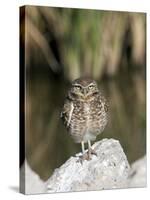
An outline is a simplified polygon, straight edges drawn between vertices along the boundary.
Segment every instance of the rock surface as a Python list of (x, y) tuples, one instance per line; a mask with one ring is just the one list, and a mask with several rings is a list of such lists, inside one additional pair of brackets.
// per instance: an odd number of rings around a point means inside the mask
[(21, 167), (20, 176), (20, 192), (24, 194), (37, 194), (46, 193), (47, 191), (47, 187), (46, 182), (42, 181), (38, 175), (39, 174), (37, 174), (32, 170), (28, 164), (28, 163), (25, 159), (25, 162), (22, 168)]
[(91, 147), (96, 151), (97, 155), (98, 156), (92, 155), (92, 160), (88, 161), (86, 160), (81, 163), (79, 160), (79, 154), (76, 155), (76, 157), (72, 157), (65, 162), (62, 166), (54, 171), (53, 175), (49, 178), (48, 183), (48, 193), (57, 192), (82, 191), (95, 190), (109, 189), (116, 188), (128, 188), (128, 183), (127, 179), (130, 171), (130, 168), (126, 157), (120, 144), (117, 140), (111, 139), (104, 139), (97, 142)]
[(146, 165), (147, 167), (146, 162), (146, 156), (142, 157), (144, 158), (141, 158), (133, 163), (131, 166), (131, 169), (130, 174), (128, 180), (128, 187), (146, 187), (147, 183), (147, 172)]
[(82, 155), (77, 153), (76, 157), (72, 157), (65, 162), (60, 168), (56, 169), (51, 177), (45, 182), (40, 179), (39, 175), (34, 172), (26, 161), (22, 167), (20, 172), (20, 192), (27, 194), (35, 194), (51, 192), (59, 192), (78, 191), (97, 190), (117, 188), (140, 187), (146, 187), (146, 156), (136, 161), (132, 164), (130, 168), (126, 157), (119, 142), (113, 139), (102, 139), (104, 140), (94, 143), (93, 147), (97, 153), (97, 156), (93, 155), (92, 160), (88, 161), (79, 162), (79, 155)]

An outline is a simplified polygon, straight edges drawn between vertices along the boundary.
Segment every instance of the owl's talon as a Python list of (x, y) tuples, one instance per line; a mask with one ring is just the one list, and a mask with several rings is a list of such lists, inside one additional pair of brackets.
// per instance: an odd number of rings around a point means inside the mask
[(80, 156), (79, 157), (79, 163), (80, 161), (82, 165), (83, 163), (83, 161), (87, 160), (87, 161), (91, 160), (91, 156), (87, 153), (89, 152), (87, 152), (85, 153)]
[(91, 148), (88, 150), (89, 154), (93, 154), (93, 155), (97, 156), (97, 155), (96, 151)]

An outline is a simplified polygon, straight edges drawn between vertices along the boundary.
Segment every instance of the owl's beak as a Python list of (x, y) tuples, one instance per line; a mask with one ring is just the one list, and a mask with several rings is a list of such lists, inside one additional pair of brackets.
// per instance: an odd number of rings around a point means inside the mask
[(87, 89), (84, 89), (83, 92), (83, 93), (85, 97), (87, 93)]

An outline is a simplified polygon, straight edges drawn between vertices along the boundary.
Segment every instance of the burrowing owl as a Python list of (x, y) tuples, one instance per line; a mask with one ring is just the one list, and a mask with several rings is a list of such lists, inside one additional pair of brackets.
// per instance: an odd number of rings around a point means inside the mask
[[(71, 87), (65, 100), (65, 102), (61, 113), (61, 117), (70, 134), (76, 143), (81, 143), (82, 148), (83, 158), (90, 159), (91, 159), (91, 154), (93, 153), (95, 154), (94, 150), (91, 147), (91, 141), (95, 140), (97, 135), (99, 135), (104, 129), (107, 123), (107, 118), (108, 104), (107, 104), (105, 99), (100, 92), (98, 88), (97, 83), (93, 80), (89, 78), (81, 78), (74, 80), (71, 85)], [(88, 143), (88, 153), (86, 153), (85, 154), (84, 143)]]

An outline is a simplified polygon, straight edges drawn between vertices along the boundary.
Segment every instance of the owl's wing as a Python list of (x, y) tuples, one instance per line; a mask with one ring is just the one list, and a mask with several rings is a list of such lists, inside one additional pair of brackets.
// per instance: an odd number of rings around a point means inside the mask
[(102, 100), (100, 101), (104, 103), (103, 104), (105, 112), (108, 112), (109, 108), (109, 106), (108, 102), (105, 98), (104, 96), (101, 96), (100, 100)]
[(67, 99), (66, 99), (64, 103), (64, 105), (61, 113), (60, 116), (62, 119), (64, 123), (67, 127), (69, 127), (72, 115), (74, 109), (73, 102), (71, 100)]

